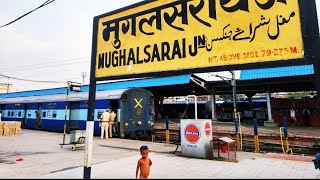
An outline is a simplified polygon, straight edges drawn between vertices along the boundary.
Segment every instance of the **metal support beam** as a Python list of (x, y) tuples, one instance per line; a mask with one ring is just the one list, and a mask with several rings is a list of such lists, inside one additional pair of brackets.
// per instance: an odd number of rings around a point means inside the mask
[[(315, 58), (314, 56), (313, 66), (314, 70), (317, 94), (317, 114), (320, 115), (320, 40), (319, 33), (320, 33), (318, 30), (318, 33), (315, 33), (315, 42), (313, 48), (313, 52), (315, 52)], [(315, 28), (319, 30), (319, 20), (315, 14), (320, 14), (320, 12), (317, 12), (313, 11), (314, 14), (313, 15), (315, 19), (314, 21), (317, 22)], [(320, 5), (319, 1), (317, 1), (318, 3), (315, 2), (315, 4), (311, 4), (311, 6), (314, 5), (316, 5), (312, 7), (314, 8)]]
[(236, 101), (236, 85), (235, 72), (233, 71), (231, 71), (232, 77), (231, 83), (233, 94), (233, 99), (234, 113), (234, 119), (236, 116), (236, 111), (237, 113), (236, 106), (237, 108)]
[(304, 39), (305, 59), (309, 60), (311, 59), (314, 66), (314, 80), (316, 88), (317, 94), (317, 111), (319, 115), (320, 113), (320, 46), (319, 29), (319, 25), (317, 15), (319, 12), (317, 12), (317, 5), (315, 0), (303, 1), (305, 0), (299, 0), (300, 10), (301, 16), (303, 17), (303, 21), (301, 21)]
[(316, 88), (317, 96), (317, 114), (320, 115), (320, 38), (318, 37), (314, 46), (315, 56), (313, 60), (314, 70), (314, 80)]

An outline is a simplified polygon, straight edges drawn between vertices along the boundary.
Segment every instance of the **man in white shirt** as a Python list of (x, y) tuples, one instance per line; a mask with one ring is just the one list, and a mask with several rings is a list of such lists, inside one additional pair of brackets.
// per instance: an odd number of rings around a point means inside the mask
[(292, 124), (291, 122), (292, 126), (296, 126), (295, 125), (297, 121), (297, 119), (295, 114), (295, 110), (293, 107), (290, 111), (290, 116), (292, 120)]
[(108, 109), (107, 107), (106, 112), (103, 113), (100, 118), (101, 128), (101, 135), (100, 139), (103, 139), (104, 137), (104, 133), (105, 131), (105, 136), (107, 140), (108, 138), (108, 130), (110, 118), (109, 107)]

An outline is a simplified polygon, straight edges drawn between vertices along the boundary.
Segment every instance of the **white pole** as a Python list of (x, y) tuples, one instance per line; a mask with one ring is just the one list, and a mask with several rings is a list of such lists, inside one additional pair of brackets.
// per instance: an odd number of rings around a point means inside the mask
[(211, 98), (211, 108), (212, 114), (211, 112), (212, 116), (212, 120), (215, 120), (216, 115), (216, 111), (215, 107), (216, 103), (215, 96), (215, 91), (212, 91)]
[(195, 119), (197, 120), (198, 119), (197, 114), (197, 96), (193, 96), (195, 97)]
[(268, 118), (268, 122), (273, 122), (272, 114), (271, 109), (271, 102), (270, 98), (271, 100), (270, 96), (271, 98), (270, 92), (266, 92), (267, 104)]
[(186, 100), (188, 104), (188, 98), (190, 97), (194, 97), (195, 99), (195, 119), (197, 120), (198, 119), (197, 116), (197, 96), (195, 95), (187, 95), (187, 96)]
[(85, 151), (84, 168), (84, 179), (90, 179), (91, 173), (92, 158), (93, 140), (93, 139), (94, 121), (87, 121), (86, 130), (86, 138)]

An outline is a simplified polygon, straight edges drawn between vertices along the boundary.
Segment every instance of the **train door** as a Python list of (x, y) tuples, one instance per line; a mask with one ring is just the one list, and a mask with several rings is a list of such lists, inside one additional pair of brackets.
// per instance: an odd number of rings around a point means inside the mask
[(70, 105), (70, 111), (69, 118), (70, 116), (69, 121), (68, 132), (71, 132), (73, 130), (79, 130), (80, 111), (80, 102), (71, 102)]
[(118, 99), (113, 99), (109, 101), (111, 112), (109, 113), (113, 112), (117, 114), (116, 115), (113, 125), (112, 123), (112, 136), (117, 137), (121, 136), (120, 135), (118, 128), (119, 126), (120, 128), (120, 121), (118, 121), (118, 115), (119, 117), (118, 111), (119, 107), (119, 103)]
[(21, 127), (24, 128), (26, 128), (27, 122), (27, 117), (28, 107), (27, 109), (28, 105), (26, 104), (24, 104), (24, 111), (22, 119)]
[(35, 128), (37, 129), (41, 129), (42, 127), (42, 122), (41, 118), (43, 117), (42, 112), (42, 103), (38, 103), (37, 106), (36, 116), (35, 121)]

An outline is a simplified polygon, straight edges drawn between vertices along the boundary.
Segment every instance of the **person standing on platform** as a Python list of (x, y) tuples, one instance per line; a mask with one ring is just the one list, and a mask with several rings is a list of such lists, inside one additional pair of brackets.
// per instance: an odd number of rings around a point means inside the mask
[(36, 126), (37, 128), (41, 128), (41, 117), (39, 113), (37, 112), (39, 111), (35, 111), (36, 117)]
[(142, 156), (138, 161), (136, 171), (136, 179), (138, 179), (138, 175), (139, 171), (140, 168), (140, 172), (139, 179), (148, 179), (150, 172), (150, 168), (152, 164), (152, 162), (150, 158), (148, 158), (148, 147), (146, 146), (141, 146), (140, 151), (141, 156)]
[(309, 109), (305, 108), (304, 107), (303, 113), (305, 125), (306, 127), (310, 127), (311, 129), (310, 122), (310, 113)]
[(108, 139), (108, 129), (110, 118), (109, 107), (108, 109), (107, 107), (106, 112), (103, 113), (100, 118), (101, 130), (101, 135), (100, 139), (103, 139), (104, 137), (104, 132), (105, 134), (106, 139)]
[(291, 122), (292, 126), (295, 126), (297, 121), (297, 119), (295, 114), (295, 110), (293, 107), (290, 111)]
[(116, 120), (115, 119), (117, 115), (114, 111), (113, 109), (110, 115), (109, 130), (110, 139), (111, 137), (112, 139), (112, 134), (115, 133), (115, 127), (114, 123), (118, 123), (114, 121)]

